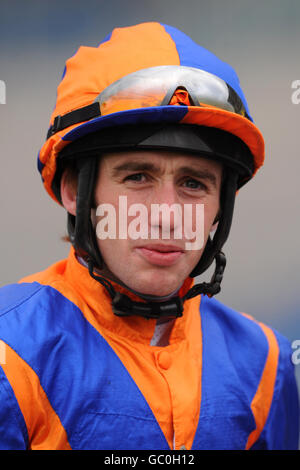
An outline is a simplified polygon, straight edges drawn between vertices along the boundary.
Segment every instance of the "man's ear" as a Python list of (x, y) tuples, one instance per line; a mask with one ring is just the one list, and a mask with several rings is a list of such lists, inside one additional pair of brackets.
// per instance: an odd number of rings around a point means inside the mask
[(72, 171), (66, 168), (62, 175), (60, 186), (61, 197), (62, 203), (66, 210), (72, 215), (76, 216), (76, 208), (77, 186), (77, 178)]

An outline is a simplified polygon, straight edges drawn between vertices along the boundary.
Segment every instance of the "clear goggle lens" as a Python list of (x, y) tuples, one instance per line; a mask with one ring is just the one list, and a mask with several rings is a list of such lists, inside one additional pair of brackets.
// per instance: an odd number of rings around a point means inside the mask
[(176, 96), (176, 102), (173, 104), (183, 104), (192, 106), (209, 107), (214, 107), (228, 111), (249, 118), (245, 108), (240, 98), (234, 90), (224, 81), (218, 77), (208, 72), (195, 68), (183, 66), (160, 66), (140, 70), (130, 74), (113, 83), (98, 95), (94, 102), (99, 102), (100, 106), (101, 115), (106, 115), (127, 110), (167, 105), (172, 104), (172, 97)]

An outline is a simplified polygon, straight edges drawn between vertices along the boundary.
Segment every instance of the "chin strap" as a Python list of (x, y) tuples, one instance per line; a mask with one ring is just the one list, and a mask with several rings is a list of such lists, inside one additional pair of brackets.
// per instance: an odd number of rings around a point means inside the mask
[(226, 263), (225, 255), (220, 250), (215, 257), (216, 265), (215, 270), (210, 283), (201, 283), (194, 286), (181, 298), (176, 296), (167, 301), (159, 302), (161, 301), (153, 302), (149, 301), (145, 302), (138, 302), (134, 301), (128, 296), (115, 290), (112, 284), (105, 278), (94, 273), (94, 263), (90, 258), (88, 261), (88, 267), (90, 276), (103, 285), (108, 292), (112, 300), (112, 308), (115, 315), (122, 317), (131, 316), (133, 315), (143, 317), (148, 319), (152, 318), (156, 319), (161, 318), (177, 318), (183, 316), (184, 301), (201, 294), (211, 297), (221, 291), (220, 287)]

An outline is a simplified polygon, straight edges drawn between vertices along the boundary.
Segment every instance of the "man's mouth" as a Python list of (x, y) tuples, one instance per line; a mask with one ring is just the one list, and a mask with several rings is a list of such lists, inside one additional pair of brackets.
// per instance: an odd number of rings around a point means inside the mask
[(147, 245), (135, 248), (136, 252), (145, 259), (152, 264), (159, 266), (170, 266), (174, 264), (182, 257), (184, 253), (183, 249), (175, 245), (155, 244)]

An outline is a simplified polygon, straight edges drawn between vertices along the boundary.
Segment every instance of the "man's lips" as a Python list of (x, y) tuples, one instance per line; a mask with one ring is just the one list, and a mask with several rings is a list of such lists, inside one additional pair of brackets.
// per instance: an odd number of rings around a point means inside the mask
[(177, 260), (183, 255), (184, 251), (183, 249), (175, 245), (155, 244), (150, 245), (146, 245), (139, 247), (135, 248), (136, 252), (149, 262), (152, 264), (160, 266), (170, 266), (176, 263)]

